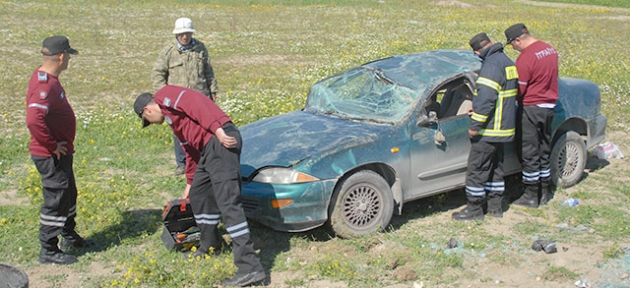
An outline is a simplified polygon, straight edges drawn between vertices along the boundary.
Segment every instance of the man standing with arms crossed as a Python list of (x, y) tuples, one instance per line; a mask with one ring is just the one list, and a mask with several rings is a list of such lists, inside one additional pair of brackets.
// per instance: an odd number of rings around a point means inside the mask
[(245, 215), (240, 201), (241, 189), (240, 158), (242, 143), (240, 132), (227, 115), (212, 101), (196, 90), (167, 85), (156, 92), (154, 96), (149, 93), (140, 94), (134, 104), (134, 112), (143, 119), (143, 128), (153, 123), (159, 124), (165, 121), (170, 125), (175, 136), (189, 144), (184, 146), (186, 153), (186, 170), (187, 184), (182, 198), (189, 197), (195, 221), (201, 232), (200, 246), (192, 256), (203, 256), (212, 252), (218, 256), (222, 244), (217, 226), (221, 218), (232, 240), (234, 263), (238, 270), (232, 278), (223, 281), (222, 286), (247, 286), (261, 281), (266, 278), (264, 270), (254, 249)]
[(486, 33), (479, 33), (472, 38), (469, 43), (473, 50), (483, 61), (476, 83), (476, 92), (473, 97), (473, 106), (469, 128), (469, 133), (471, 137), (471, 148), (469, 156), (465, 189), (468, 202), (467, 207), (460, 211), (453, 213), (452, 218), (456, 220), (484, 220), (483, 204), (487, 199), (487, 214), (500, 218), (503, 216), (502, 199), (505, 188), (503, 164), (504, 154), (504, 144), (513, 141), (515, 134), (515, 125), (516, 120), (514, 116), (517, 91), (517, 81), (518, 75), (513, 62), (503, 52), (503, 45), (490, 40)]
[[(40, 227), (39, 236), (41, 247), (39, 262), (43, 264), (55, 263), (64, 265), (75, 263), (77, 258), (61, 251), (73, 246), (78, 248), (93, 244), (91, 239), (84, 239), (75, 232), (75, 225), (77, 192), (73, 170), (73, 163), (74, 143), (76, 128), (76, 118), (58, 78), (61, 72), (67, 69), (71, 54), (76, 55), (78, 51), (70, 47), (67, 37), (63, 36), (52, 36), (44, 40), (41, 52), (44, 58), (42, 65), (34, 71), (29, 82), (26, 97), (26, 123), (31, 135), (29, 150), (33, 161), (42, 179), (42, 191), (44, 200), (40, 212)], [(58, 246), (58, 235), (62, 235), (61, 250)]]
[[(153, 86), (156, 91), (167, 85), (175, 85), (196, 90), (209, 97), (212, 101), (216, 101), (218, 86), (211, 63), (208, 51), (204, 43), (192, 37), (195, 30), (191, 19), (187, 18), (180, 18), (175, 21), (173, 33), (175, 37), (159, 54), (155, 63), (151, 74), (151, 78)], [(175, 175), (180, 175), (185, 173), (185, 153), (182, 146), (188, 145), (181, 141), (174, 136), (174, 149), (177, 167), (175, 171)]]
[[(514, 49), (520, 52), (516, 62), (519, 78), (519, 127), (521, 136), (522, 154), (522, 182), (525, 187), (524, 194), (511, 204), (522, 206), (536, 208), (540, 205), (546, 205), (553, 196), (550, 168), (550, 161), (552, 134), (551, 127), (555, 108), (558, 97), (558, 55), (555, 49), (548, 44), (533, 37), (524, 24), (520, 23), (512, 26), (505, 30), (505, 35), (507, 39), (507, 44), (511, 44)], [(539, 192), (541, 195), (539, 203)]]

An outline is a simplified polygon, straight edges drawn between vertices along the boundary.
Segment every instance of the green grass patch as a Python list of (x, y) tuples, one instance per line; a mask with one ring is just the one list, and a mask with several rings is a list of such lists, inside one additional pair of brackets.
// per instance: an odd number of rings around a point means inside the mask
[[(504, 1), (472, 0), (445, 6), (436, 1), (308, 0), (219, 0), (211, 2), (199, 0), (83, 1), (4, 1), (0, 13), (3, 41), (0, 57), (0, 134), (0, 196), (5, 199), (0, 206), (0, 260), (28, 269), (42, 269), (37, 262), (41, 181), (28, 153), (29, 134), (24, 123), (25, 89), (32, 71), (41, 64), (41, 40), (52, 34), (66, 34), (80, 54), (72, 57), (69, 69), (61, 74), (61, 80), (78, 119), (74, 165), (78, 188), (77, 231), (96, 240), (95, 249), (70, 251), (82, 260), (68, 269), (75, 273), (89, 273), (91, 263), (100, 263), (106, 273), (80, 279), (80, 287), (211, 287), (235, 272), (230, 251), (219, 258), (188, 261), (179, 253), (166, 251), (161, 241), (161, 212), (167, 201), (181, 196), (186, 180), (171, 174), (175, 167), (171, 131), (166, 125), (141, 128), (140, 120), (132, 111), (132, 102), (139, 93), (152, 90), (149, 73), (160, 49), (173, 38), (171, 31), (176, 17), (192, 17), (197, 31), (194, 36), (207, 44), (220, 86), (218, 103), (239, 126), (276, 115), (302, 109), (309, 87), (316, 81), (362, 63), (388, 56), (437, 49), (468, 49), (469, 38), (482, 30), (498, 41), (504, 41), (503, 30), (514, 23), (513, 15), (529, 15), (525, 22), (536, 37), (552, 44), (560, 53), (560, 76), (588, 79), (599, 85), (602, 93), (602, 111), (608, 118), (608, 132), (627, 132), (630, 121), (630, 72), (624, 59), (630, 59), (630, 40), (618, 34), (627, 30), (627, 13), (608, 8), (554, 8)], [(539, 209), (510, 208), (505, 215), (525, 215), (526, 221), (518, 222), (501, 235), (487, 229), (486, 220), (467, 223), (443, 221), (440, 215), (455, 208), (446, 194), (406, 205), (403, 217), (395, 217), (390, 232), (350, 240), (336, 239), (323, 229), (300, 233), (280, 233), (252, 222), (252, 236), (267, 272), (307, 272), (308, 277), (287, 279), (284, 284), (291, 287), (308, 286), (313, 279), (344, 282), (351, 287), (382, 287), (399, 283), (410, 286), (415, 280), (450, 287), (468, 273), (465, 265), (484, 255), (494, 263), (514, 266), (525, 261), (511, 261), (536, 238), (552, 238), (574, 243), (593, 243), (604, 240), (617, 241), (616, 247), (602, 252), (605, 258), (617, 258), (619, 248), (626, 248), (630, 224), (626, 203), (630, 200), (629, 184), (604, 166), (582, 182), (571, 196), (584, 201), (575, 207), (561, 207), (555, 204)], [(553, 222), (592, 226), (593, 234), (554, 228)], [(403, 266), (417, 273), (418, 279), (400, 281), (393, 276), (394, 268)], [(574, 276), (568, 268), (551, 267), (545, 277), (568, 279)], [(43, 278), (44, 285), (61, 286), (69, 277), (52, 272)], [(629, 7), (627, 1), (592, 1), (584, 4)], [(457, 249), (446, 249), (446, 243), (451, 236), (460, 241)], [(593, 184), (611, 193), (600, 194), (589, 189)], [(514, 59), (519, 55), (507, 47), (507, 55)]]
[(630, 4), (628, 1), (622, 0), (548, 0), (544, 1), (540, 0), (533, 0), (535, 1), (542, 2), (565, 3), (571, 4), (594, 5), (600, 6), (613, 7), (630, 8)]
[(551, 281), (565, 282), (569, 280), (573, 280), (579, 277), (579, 274), (576, 273), (565, 267), (559, 266), (550, 266), (544, 273), (542, 277), (544, 280)]

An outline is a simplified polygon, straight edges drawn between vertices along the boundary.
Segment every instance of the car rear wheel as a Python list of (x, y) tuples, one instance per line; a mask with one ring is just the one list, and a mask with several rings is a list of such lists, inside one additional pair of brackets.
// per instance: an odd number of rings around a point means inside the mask
[(372, 171), (366, 170), (357, 172), (346, 179), (340, 187), (336, 189), (333, 195), (329, 212), (330, 217), (328, 223), (336, 235), (343, 238), (349, 238), (377, 231), (382, 231), (390, 222), (393, 212), (394, 202), (390, 187), (383, 177)]
[(587, 151), (585, 143), (581, 136), (577, 132), (569, 131), (558, 138), (551, 151), (551, 175), (555, 185), (558, 187), (566, 188), (575, 185), (582, 177), (586, 165)]

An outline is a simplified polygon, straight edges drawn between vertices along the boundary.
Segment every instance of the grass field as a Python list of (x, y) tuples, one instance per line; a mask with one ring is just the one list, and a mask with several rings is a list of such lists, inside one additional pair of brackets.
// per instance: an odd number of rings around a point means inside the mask
[[(166, 252), (160, 240), (161, 212), (166, 202), (181, 195), (185, 179), (171, 175), (175, 167), (170, 129), (166, 125), (143, 128), (130, 106), (139, 93), (152, 90), (150, 79), (151, 66), (161, 48), (172, 39), (172, 24), (177, 17), (191, 17), (197, 30), (195, 37), (207, 44), (220, 88), (218, 103), (239, 126), (255, 121), (302, 108), (309, 86), (320, 79), (356, 65), (387, 56), (436, 49), (468, 49), (468, 39), (482, 30), (503, 43), (503, 30), (516, 22), (524, 22), (536, 37), (553, 45), (560, 53), (560, 76), (583, 78), (597, 83), (602, 91), (603, 112), (609, 119), (608, 133), (626, 134), (630, 129), (630, 64), (630, 10), (610, 7), (630, 7), (625, 0), (582, 0), (580, 4), (605, 5), (609, 7), (547, 7), (502, 0), (429, 1), (425, 0), (263, 0), (167, 1), (62, 0), (36, 1), (0, 0), (0, 33), (4, 39), (0, 47), (0, 134), (0, 198), (0, 260), (37, 274), (38, 284), (47, 287), (209, 287), (234, 272), (231, 255), (199, 261), (186, 261), (179, 254)], [(472, 277), (471, 257), (484, 253), (485, 261), (502, 266), (513, 266), (514, 250), (518, 261), (527, 262), (519, 249), (526, 249), (531, 235), (554, 237), (575, 245), (608, 244), (596, 254), (602, 261), (627, 256), (630, 231), (629, 206), (630, 194), (627, 173), (627, 159), (616, 169), (587, 179), (570, 191), (560, 192), (584, 199), (606, 199), (574, 210), (554, 204), (545, 209), (518, 211), (519, 219), (505, 236), (491, 232), (482, 224), (452, 223), (434, 215), (448, 210), (448, 196), (433, 197), (429, 202), (411, 203), (409, 212), (395, 219), (392, 232), (351, 240), (331, 239), (323, 229), (303, 234), (278, 233), (253, 223), (252, 233), (266, 269), (284, 279), (277, 287), (327, 287), (326, 283), (339, 283), (351, 287), (380, 287), (423, 282), (431, 287), (459, 287), (464, 277)], [(75, 172), (79, 189), (77, 231), (96, 240), (96, 249), (72, 251), (81, 261), (71, 267), (51, 268), (36, 263), (39, 247), (37, 236), (42, 184), (28, 153), (29, 135), (24, 122), (26, 85), (33, 70), (41, 63), (41, 40), (56, 33), (69, 36), (72, 46), (80, 51), (60, 77), (77, 117)], [(570, 265), (543, 261), (548, 267), (536, 276), (565, 288), (584, 272)], [(434, 248), (452, 235), (457, 235), (466, 242), (458, 254)], [(549, 227), (554, 223), (587, 224), (595, 231), (585, 236), (571, 230), (558, 231)], [(374, 256), (371, 249), (382, 244), (391, 251)], [(404, 266), (415, 276), (403, 277), (395, 272)], [(493, 286), (492, 276), (476, 276)], [(507, 47), (507, 55), (515, 59), (518, 53)]]
[(543, 2), (554, 2), (561, 3), (576, 4), (591, 5), (611, 7), (615, 7), (630, 8), (630, 2), (622, 0), (562, 0), (544, 1), (536, 0), (534, 1)]

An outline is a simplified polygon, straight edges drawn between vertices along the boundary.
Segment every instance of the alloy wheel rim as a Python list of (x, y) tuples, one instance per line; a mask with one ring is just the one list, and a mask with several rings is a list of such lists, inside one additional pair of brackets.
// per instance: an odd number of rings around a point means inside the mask
[(344, 203), (343, 210), (344, 219), (350, 224), (357, 227), (364, 227), (374, 222), (378, 217), (382, 209), (382, 201), (378, 192), (373, 188), (369, 186), (358, 186), (347, 193), (343, 202)]

